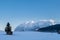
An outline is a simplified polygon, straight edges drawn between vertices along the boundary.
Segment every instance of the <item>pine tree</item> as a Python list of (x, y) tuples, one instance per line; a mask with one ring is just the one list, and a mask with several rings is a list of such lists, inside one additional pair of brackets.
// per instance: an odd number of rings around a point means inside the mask
[(12, 35), (11, 27), (9, 22), (8, 22), (5, 28), (5, 30), (6, 34), (11, 35)]

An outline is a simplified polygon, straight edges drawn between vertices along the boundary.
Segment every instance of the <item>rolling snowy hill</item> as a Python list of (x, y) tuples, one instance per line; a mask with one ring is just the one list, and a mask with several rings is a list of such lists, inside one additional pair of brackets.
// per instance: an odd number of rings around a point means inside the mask
[(12, 35), (6, 35), (5, 32), (0, 32), (0, 40), (60, 40), (60, 34), (54, 33), (50, 33), (40, 32), (36, 32), (28, 31), (30, 32), (25, 31), (27, 32), (14, 32), (14, 34)]
[(47, 26), (54, 25), (54, 22), (50, 20), (41, 20), (37, 22), (33, 21), (28, 22), (21, 24), (18, 26), (17, 27), (15, 30), (16, 31), (34, 31), (38, 29), (39, 28), (46, 27)]

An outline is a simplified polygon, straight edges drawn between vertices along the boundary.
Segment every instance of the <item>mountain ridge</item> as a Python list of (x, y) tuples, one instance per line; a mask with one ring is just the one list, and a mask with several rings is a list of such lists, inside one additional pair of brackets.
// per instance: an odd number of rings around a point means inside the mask
[(41, 20), (37, 22), (33, 21), (28, 21), (22, 24), (21, 24), (18, 26), (17, 27), (15, 30), (16, 31), (34, 31), (38, 29), (39, 28), (46, 27), (47, 26), (54, 25), (51, 20), (47, 21), (49, 20)]

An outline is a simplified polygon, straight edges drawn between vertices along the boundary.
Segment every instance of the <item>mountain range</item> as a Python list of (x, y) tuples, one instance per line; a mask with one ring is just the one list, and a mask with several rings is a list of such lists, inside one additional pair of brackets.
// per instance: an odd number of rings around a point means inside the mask
[(35, 31), (39, 29), (40, 28), (47, 27), (45, 26), (55, 25), (53, 20), (41, 20), (36, 22), (34, 21), (28, 21), (22, 24), (20, 24), (20, 25), (16, 27), (15, 31)]

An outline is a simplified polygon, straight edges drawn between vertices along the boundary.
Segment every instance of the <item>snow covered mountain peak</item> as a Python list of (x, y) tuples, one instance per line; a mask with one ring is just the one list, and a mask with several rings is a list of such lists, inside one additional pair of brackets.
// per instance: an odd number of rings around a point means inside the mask
[(52, 24), (50, 25), (55, 25), (55, 20), (51, 19), (47, 20), (45, 18), (44, 20), (40, 20), (40, 22), (44, 23), (48, 22), (46, 23), (50, 22)]
[(51, 19), (49, 20), (54, 26), (55, 24), (55, 20)]
[(51, 19), (49, 20), (40, 20), (36, 22), (37, 21), (28, 21), (22, 24), (21, 24), (18, 26), (17, 27), (15, 30), (16, 31), (22, 31), (22, 30), (26, 31), (27, 30), (28, 31), (33, 30), (44, 27), (52, 25), (55, 25), (55, 21)]
[(28, 21), (24, 24), (31, 24), (35, 23), (35, 21)]

